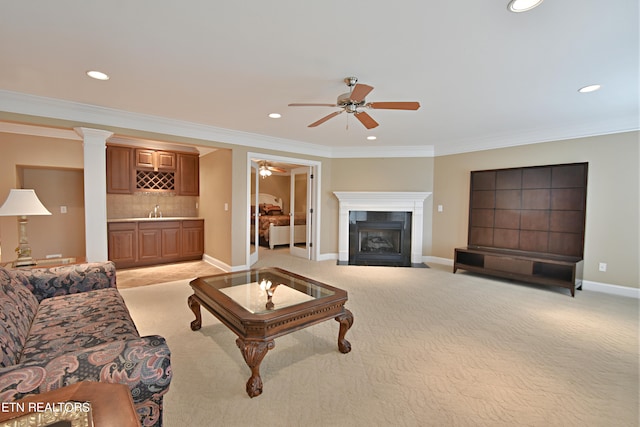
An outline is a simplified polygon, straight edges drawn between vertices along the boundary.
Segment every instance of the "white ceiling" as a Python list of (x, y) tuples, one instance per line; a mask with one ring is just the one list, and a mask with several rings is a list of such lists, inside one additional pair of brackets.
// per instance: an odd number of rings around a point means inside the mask
[[(100, 108), (91, 123), (109, 125), (114, 110), (165, 118), (167, 123), (194, 124), (204, 136), (208, 132), (223, 142), (247, 139), (259, 146), (261, 141), (281, 142), (304, 149), (315, 147), (337, 156), (365, 148), (365, 154), (387, 149), (388, 154), (413, 148), (431, 151), (436, 155), (638, 129), (639, 101), (638, 71), (638, 0), (547, 0), (531, 12), (516, 14), (507, 11), (507, 0), (397, 0), (307, 1), (285, 0), (212, 1), (114, 0), (103, 2), (64, 0), (42, 2), (0, 0), (0, 111), (47, 116), (41, 105), (87, 105)], [(419, 111), (366, 110), (381, 126), (368, 131), (352, 116), (344, 113), (313, 129), (306, 126), (337, 109), (329, 107), (287, 107), (292, 102), (333, 103), (347, 88), (342, 79), (352, 75), (375, 88), (366, 101), (420, 101)], [(92, 80), (84, 73), (95, 68), (112, 76), (108, 82)], [(578, 94), (579, 87), (598, 82), (603, 89), (590, 94)], [(21, 95), (33, 95), (65, 101), (58, 103)], [(79, 120), (68, 108), (61, 118)], [(266, 117), (271, 111), (283, 114), (277, 121)], [(378, 136), (374, 143), (364, 139), (368, 134)]]

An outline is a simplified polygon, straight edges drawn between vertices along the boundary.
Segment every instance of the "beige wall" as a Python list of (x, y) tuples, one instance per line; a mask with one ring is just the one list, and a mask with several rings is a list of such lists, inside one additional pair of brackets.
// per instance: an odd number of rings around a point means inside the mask
[[(589, 177), (585, 255), (585, 280), (637, 288), (640, 274), (638, 269), (640, 230), (639, 219), (639, 132), (626, 133), (537, 144), (430, 158), (348, 159), (329, 159), (264, 150), (265, 154), (321, 161), (319, 205), (321, 214), (321, 255), (336, 254), (338, 249), (338, 203), (333, 191), (425, 191), (434, 193), (425, 203), (423, 255), (451, 259), (455, 247), (465, 245), (467, 236), (469, 178), (470, 170), (580, 162), (589, 162)], [(221, 149), (201, 158), (201, 187), (199, 215), (205, 218), (205, 253), (231, 266), (246, 264), (247, 189), (247, 147), (234, 147), (230, 149)], [(11, 188), (16, 188), (18, 181), (16, 167), (23, 166), (83, 169), (82, 144), (78, 141), (0, 133), (0, 197), (3, 201)], [(14, 259), (13, 249), (17, 246), (17, 228), (15, 218), (0, 218), (0, 237), (5, 259)], [(598, 262), (605, 262), (609, 265), (606, 273), (598, 271)], [(443, 204), (444, 212), (438, 213), (436, 207)], [(226, 202), (230, 210), (223, 210)]]
[[(19, 188), (23, 177), (18, 175), (19, 168), (23, 167), (79, 170), (83, 170), (83, 154), (82, 143), (78, 141), (4, 133), (0, 133), (0, 203), (4, 202), (11, 188)], [(34, 224), (34, 228), (28, 227), (29, 241), (32, 247), (33, 255), (39, 257), (49, 253), (57, 253), (64, 252), (64, 256), (85, 256), (84, 249), (73, 247), (59, 247), (59, 235), (43, 234), (47, 227), (39, 230), (37, 224), (40, 220), (45, 221), (54, 229), (61, 231), (65, 230), (75, 235), (84, 234), (84, 216), (81, 222), (67, 223), (70, 216), (62, 217), (55, 214), (50, 217), (32, 218), (28, 221)], [(18, 244), (18, 234), (17, 221), (15, 217), (0, 217), (0, 231), (1, 257), (2, 261), (10, 261), (16, 258), (14, 250)], [(60, 193), (50, 199), (52, 195), (38, 194), (50, 211), (59, 210), (59, 205), (71, 206), (74, 201), (67, 200), (64, 194)], [(65, 253), (79, 250), (83, 253)], [(54, 204), (52, 208), (47, 203)]]
[[(59, 254), (63, 257), (85, 257), (85, 220), (84, 197), (84, 175), (82, 170), (66, 170), (46, 168), (22, 168), (22, 183), (24, 188), (31, 188), (35, 190), (40, 200), (52, 214), (51, 216), (34, 216), (28, 218), (28, 232), (32, 250), (32, 257), (39, 259), (46, 258), (47, 255), (55, 255)], [(62, 205), (66, 208), (66, 214), (61, 211)]]
[[(200, 195), (199, 216), (205, 219), (205, 254), (227, 264), (232, 265), (232, 194), (232, 165), (231, 161), (232, 155), (231, 150), (221, 149), (200, 157)], [(225, 202), (228, 206), (225, 211)]]
[[(338, 211), (339, 205), (333, 191), (399, 191), (434, 192), (433, 174), (434, 168), (434, 158), (421, 158), (383, 158), (361, 159), (332, 159), (330, 173), (331, 179), (330, 186), (324, 194), (323, 217), (322, 225), (325, 226), (325, 215), (329, 216), (327, 224), (331, 229), (323, 230), (323, 236), (322, 249), (332, 253), (338, 253)], [(423, 236), (422, 255), (429, 255), (431, 251), (432, 229), (432, 205), (433, 199), (431, 195), (425, 201), (424, 207)]]
[(259, 192), (273, 195), (282, 198), (283, 204), (283, 212), (287, 213), (289, 212), (290, 198), (290, 176), (278, 175), (274, 174), (264, 179), (260, 178), (259, 185)]
[[(467, 238), (470, 171), (477, 170), (568, 163), (589, 162), (585, 243), (584, 280), (611, 284), (639, 288), (639, 240), (640, 236), (639, 215), (639, 132), (608, 135), (568, 140), (445, 156), (435, 157), (433, 206), (443, 205), (443, 212), (439, 214), (434, 207), (433, 220), (433, 245), (432, 256), (452, 259), (454, 247), (466, 246)], [(609, 265), (606, 273), (598, 271), (599, 262), (605, 262)]]

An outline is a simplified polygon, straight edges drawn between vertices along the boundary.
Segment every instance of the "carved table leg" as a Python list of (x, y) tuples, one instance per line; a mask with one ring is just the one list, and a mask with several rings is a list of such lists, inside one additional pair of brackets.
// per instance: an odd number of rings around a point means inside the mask
[(200, 329), (202, 324), (200, 305), (195, 296), (196, 295), (192, 295), (188, 297), (188, 305), (194, 314), (196, 318), (190, 325), (192, 330), (195, 331)]
[(341, 353), (347, 353), (351, 351), (351, 343), (344, 338), (347, 332), (352, 325), (354, 320), (353, 315), (348, 309), (345, 309), (343, 314), (342, 314), (334, 319), (340, 323), (340, 327), (338, 341), (338, 346)]
[(273, 340), (267, 341), (245, 341), (239, 338), (236, 341), (237, 346), (241, 351), (245, 361), (251, 370), (251, 376), (247, 382), (246, 387), (247, 394), (252, 398), (262, 394), (263, 385), (259, 370), (261, 362), (269, 350), (274, 348), (275, 344)]

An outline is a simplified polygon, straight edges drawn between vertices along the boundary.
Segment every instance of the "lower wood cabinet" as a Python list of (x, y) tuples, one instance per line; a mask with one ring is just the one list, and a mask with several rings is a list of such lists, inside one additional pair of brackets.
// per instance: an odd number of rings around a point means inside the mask
[(119, 265), (126, 264), (131, 264), (136, 262), (138, 256), (137, 251), (138, 246), (137, 241), (137, 223), (133, 222), (129, 222), (125, 223), (112, 223), (108, 224), (108, 251), (109, 259), (116, 261)]
[(115, 263), (118, 268), (122, 268), (153, 265), (173, 262), (202, 259), (204, 251), (204, 220), (155, 220), (151, 221), (111, 222), (108, 225), (109, 259)]

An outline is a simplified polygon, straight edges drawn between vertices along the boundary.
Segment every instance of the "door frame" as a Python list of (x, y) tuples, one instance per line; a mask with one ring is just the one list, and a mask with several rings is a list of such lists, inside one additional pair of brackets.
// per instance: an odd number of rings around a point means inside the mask
[[(248, 213), (251, 205), (251, 162), (263, 160), (277, 162), (281, 162), (310, 167), (313, 177), (309, 190), (311, 194), (310, 204), (309, 208), (313, 210), (313, 216), (310, 233), (311, 238), (310, 242), (311, 246), (310, 260), (316, 260), (320, 259), (320, 231), (321, 207), (318, 198), (321, 193), (321, 162), (313, 160), (281, 156), (256, 152), (247, 152), (247, 188), (246, 192), (247, 208)], [(247, 231), (246, 248), (246, 259), (248, 264), (250, 259), (250, 216), (248, 214), (246, 224)], [(259, 193), (259, 186), (255, 191)]]
[[(290, 172), (290, 207), (289, 211), (290, 219), (290, 253), (295, 256), (307, 259), (311, 259), (311, 246), (309, 244), (311, 241), (311, 231), (314, 225), (314, 218), (312, 214), (311, 201), (311, 196), (312, 192), (310, 188), (313, 180), (309, 177), (312, 175), (312, 168), (308, 166), (301, 166), (293, 169)], [(295, 206), (296, 202), (295, 193), (296, 186), (295, 175), (301, 175), (305, 174), (305, 188), (306, 199), (304, 202), (307, 207), (306, 213), (305, 245), (304, 249), (296, 247), (294, 238), (295, 232), (295, 226), (294, 222), (295, 214)]]

